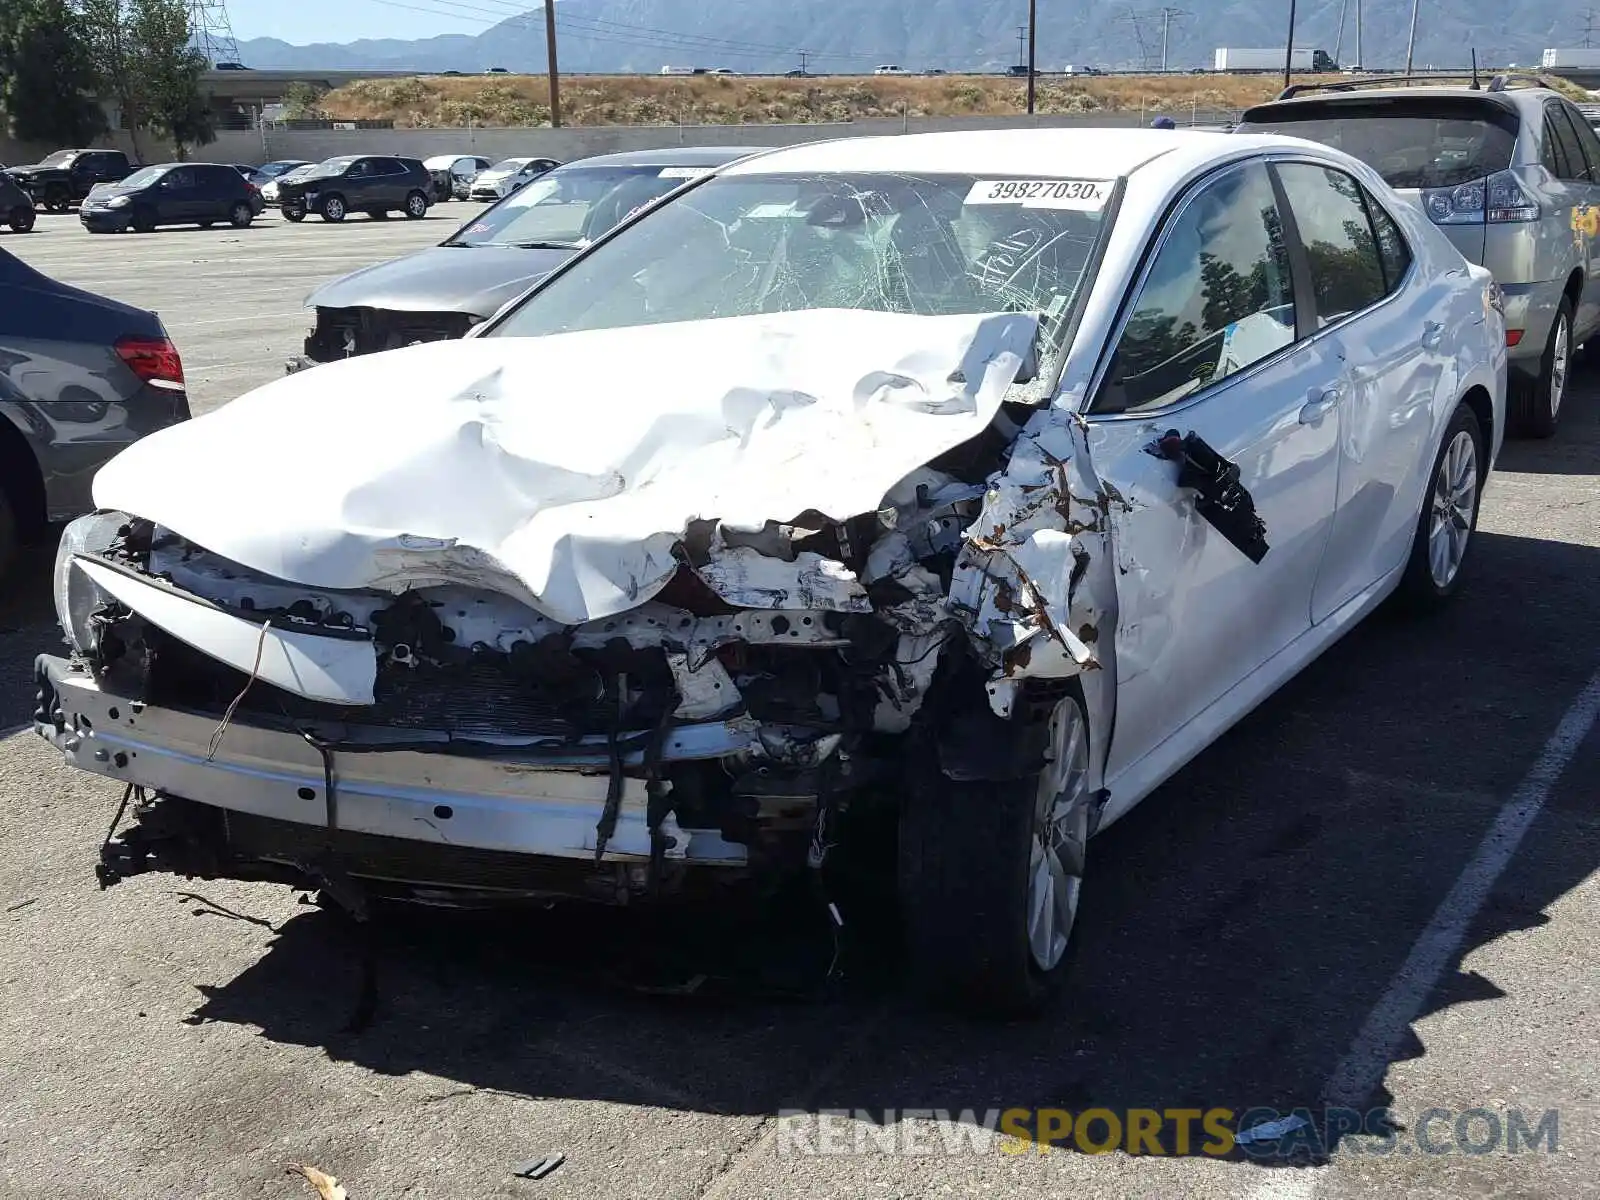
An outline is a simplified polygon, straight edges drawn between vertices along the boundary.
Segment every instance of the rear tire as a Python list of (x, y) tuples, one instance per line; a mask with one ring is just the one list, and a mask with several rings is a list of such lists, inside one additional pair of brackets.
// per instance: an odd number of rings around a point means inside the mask
[(254, 217), (254, 213), (250, 205), (245, 202), (237, 202), (230, 208), (229, 217), (229, 223), (233, 228), (241, 229), (249, 227)]
[(342, 222), (347, 214), (346, 204), (342, 197), (336, 195), (325, 198), (322, 202), (320, 208), (320, 215), (325, 222), (336, 223)]
[(32, 231), (35, 225), (36, 215), (32, 208), (19, 205), (11, 210), (8, 218), (10, 226), (15, 232), (24, 233)]
[[(1465, 402), (1459, 403), (1447, 426), (1426, 487), (1408, 561), (1395, 597), (1400, 607), (1415, 613), (1429, 613), (1443, 608), (1459, 590), (1473, 541), (1487, 462), (1487, 437), (1472, 409)], [(1464, 490), (1470, 481), (1470, 496)]]
[[(898, 878), (913, 970), (923, 993), (934, 1002), (990, 1016), (1032, 1015), (1046, 1006), (1067, 975), (1088, 831), (1087, 728), (1080, 699), (1070, 694), (1059, 702), (1051, 721), (1053, 752), (1044, 771), (1024, 779), (1000, 782), (951, 780), (943, 774), (931, 744), (913, 756), (912, 781), (901, 810)], [(1046, 810), (1055, 815), (1055, 823), (1040, 823)], [(1044, 838), (1052, 840), (1047, 859)]]
[(406, 196), (404, 209), (405, 215), (408, 219), (420, 219), (426, 216), (428, 208), (428, 200), (425, 194), (420, 191), (414, 190)]
[(304, 220), (306, 215), (303, 209), (285, 208), (281, 210), (284, 218), (292, 223), (298, 223)]
[(1564, 298), (1559, 306), (1541, 362), (1539, 377), (1530, 384), (1521, 382), (1514, 388), (1510, 416), (1511, 431), (1519, 437), (1548, 438), (1555, 433), (1570, 377), (1573, 353), (1572, 339), (1573, 307), (1570, 299)]

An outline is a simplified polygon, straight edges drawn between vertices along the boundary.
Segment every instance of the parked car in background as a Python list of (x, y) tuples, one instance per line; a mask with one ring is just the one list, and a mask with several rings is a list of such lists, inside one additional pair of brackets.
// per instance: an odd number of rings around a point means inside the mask
[(52, 212), (66, 212), (73, 203), (83, 200), (97, 184), (119, 181), (133, 172), (135, 167), (123, 151), (96, 149), (58, 150), (36, 164), (9, 168), (7, 173), (31, 195), (36, 205)]
[(891, 75), (898, 75), (907, 73), (904, 68), (898, 65), (890, 64), (879, 65), (874, 68), (873, 74), (878, 76)]
[(91, 482), (97, 470), (123, 448), (144, 435), (189, 417), (181, 360), (159, 318), (152, 313), (57, 282), (0, 249), (0, 579), (20, 544), (44, 533), (49, 525), (92, 511)]
[(433, 198), (435, 202), (444, 202), (457, 197), (466, 198), (470, 190), (471, 182), (478, 174), (492, 165), (489, 160), (480, 156), (447, 154), (432, 157), (423, 161), (423, 165), (429, 172), (434, 184)]
[(325, 222), (342, 222), (350, 212), (364, 212), (375, 219), (383, 219), (396, 210), (413, 220), (425, 217), (432, 203), (433, 179), (420, 160), (383, 156), (348, 156), (331, 157), (297, 178), (283, 177), (278, 182), (278, 202), (285, 218), (298, 223), (309, 213), (319, 214)]
[(224, 221), (234, 228), (246, 228), (265, 207), (259, 190), (228, 165), (186, 162), (144, 167), (119, 182), (98, 187), (80, 206), (80, 221), (86, 229), (93, 233), (150, 232), (161, 226), (193, 224), (205, 228)]
[(246, 176), (247, 180), (263, 190), (264, 195), (267, 185), (299, 167), (315, 165), (304, 160), (273, 160), (252, 169), (251, 173)]
[(310, 175), (319, 164), (313, 163), (303, 163), (283, 171), (259, 186), (263, 197), (264, 203), (270, 207), (280, 206), (279, 190), (282, 185), (302, 179)]
[(476, 201), (493, 201), (503, 198), (559, 165), (555, 159), (539, 157), (507, 158), (483, 170), (474, 178), (469, 189), (469, 199)]
[(639, 210), (695, 177), (760, 150), (753, 147), (682, 147), (597, 156), (560, 166), (471, 219), (438, 247), (362, 269), (317, 288), (305, 302), (315, 313), (315, 324), (305, 340), (304, 352), (285, 364), (290, 373), (313, 365), (420, 342), (460, 337), (582, 248)]
[(0, 223), (19, 233), (32, 231), (35, 223), (36, 211), (30, 196), (10, 177), (0, 170)]
[(1495, 77), (1486, 89), (1441, 85), (1410, 87), (1393, 78), (1293, 86), (1279, 100), (1247, 109), (1235, 132), (1279, 132), (1331, 145), (1369, 164), (1441, 229), (1468, 261), (1489, 267), (1504, 292), (1512, 375), (1510, 426), (1514, 434), (1547, 438), (1557, 429), (1574, 350), (1600, 332), (1600, 138), (1571, 102), (1545, 86), (1523, 86), (1520, 78)]
[[(470, 337), (357, 358), (279, 381), (122, 453), (95, 480), (101, 513), (70, 525), (61, 543), (59, 616), (73, 652), (37, 660), (38, 729), (71, 767), (154, 793), (99, 849), (103, 883), (148, 870), (319, 887), (330, 903), (632, 902), (793, 886), (852, 848), (853, 831), (898, 820), (899, 901), (915, 980), (931, 999), (1007, 1014), (1040, 1009), (1066, 976), (1092, 836), (1119, 819), (1392, 595), (1421, 612), (1446, 606), (1472, 572), (1478, 503), (1502, 438), (1506, 345), (1497, 285), (1361, 162), (1302, 140), (1117, 129), (1010, 129), (815, 142), (753, 157), (692, 182), (577, 255)], [(1140, 948), (1103, 925), (1094, 947), (1130, 959), (1101, 969), (1137, 972)], [(1136, 854), (1104, 864), (1137, 874)]]
[(231, 167), (243, 178), (250, 179), (257, 169), (253, 164), (238, 163), (233, 163)]

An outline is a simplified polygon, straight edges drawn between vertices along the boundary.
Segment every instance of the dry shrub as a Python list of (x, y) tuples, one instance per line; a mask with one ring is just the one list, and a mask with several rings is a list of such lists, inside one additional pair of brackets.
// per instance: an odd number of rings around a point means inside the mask
[[(651, 76), (571, 77), (562, 81), (563, 122), (574, 125), (629, 124), (737, 124), (753, 122), (831, 122), (894, 116), (1000, 116), (1023, 111), (1026, 82), (999, 76), (886, 77), (819, 77), (797, 80), (706, 75), (688, 78)], [(535, 126), (549, 123), (548, 81), (542, 76), (513, 75), (488, 77), (421, 77), (356, 81), (327, 94), (319, 104), (334, 119), (392, 119), (401, 127), (457, 127), (469, 124)], [(1037, 83), (1037, 108), (1042, 113), (1113, 113), (1139, 111), (1237, 110), (1275, 95), (1281, 83), (1275, 76), (1104, 77), (1066, 81), (1046, 76)]]

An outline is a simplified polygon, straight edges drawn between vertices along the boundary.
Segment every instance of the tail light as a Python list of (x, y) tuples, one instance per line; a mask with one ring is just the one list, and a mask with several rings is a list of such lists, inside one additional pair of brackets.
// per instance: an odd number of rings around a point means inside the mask
[(171, 340), (166, 338), (158, 339), (128, 336), (120, 339), (113, 345), (116, 353), (140, 379), (155, 387), (175, 391), (185, 390), (184, 378), (180, 355)]
[(1423, 191), (1423, 207), (1432, 221), (1440, 225), (1530, 222), (1540, 220), (1541, 212), (1538, 201), (1513, 171), (1502, 171), (1483, 179), (1449, 188), (1430, 189)]

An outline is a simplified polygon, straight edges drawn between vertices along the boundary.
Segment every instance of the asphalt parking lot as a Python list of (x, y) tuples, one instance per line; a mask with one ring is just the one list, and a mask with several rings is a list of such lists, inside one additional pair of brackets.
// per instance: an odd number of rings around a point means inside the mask
[[(673, 1197), (1175, 1196), (1179, 1197), (1600, 1196), (1600, 684), (1600, 641), (1600, 374), (1583, 371), (1554, 442), (1510, 444), (1485, 501), (1469, 584), (1452, 610), (1422, 624), (1380, 612), (1093, 845), (1072, 980), (1057, 1012), (1040, 1022), (985, 1026), (923, 1011), (900, 989), (892, 925), (870, 884), (847, 899), (837, 978), (823, 983), (835, 949), (817, 913), (799, 903), (771, 913), (549, 913), (485, 919), (422, 912), (360, 933), (284, 889), (143, 876), (101, 893), (90, 869), (118, 798), (112, 785), (67, 771), (29, 730), (32, 656), (56, 643), (44, 551), (0, 601), (0, 1197), (286, 1197), (310, 1194), (284, 1167), (309, 1162), (341, 1178), (353, 1200), (658, 1194)], [(41, 216), (37, 233), (0, 243), (57, 278), (159, 310), (183, 356), (197, 413), (277, 376), (307, 326), (300, 300), (320, 280), (441, 240), (471, 209), (450, 203), (427, 220), (289, 225), (270, 213), (252, 228), (90, 238), (73, 217)], [(1402, 1133), (1388, 1154), (1366, 1139), (1286, 1139), (1272, 1155), (1021, 1153), (925, 1138), (827, 1139), (780, 1111), (1059, 1108), (1317, 1111), (1326, 1106), (1393, 1109)], [(1558, 1134), (1532, 1149), (1471, 1154), (1457, 1144), (1455, 1116), (1477, 1108), (1534, 1125), (1554, 1109)], [(558, 1153), (565, 1161), (538, 1182), (512, 1177), (513, 1165)]]

